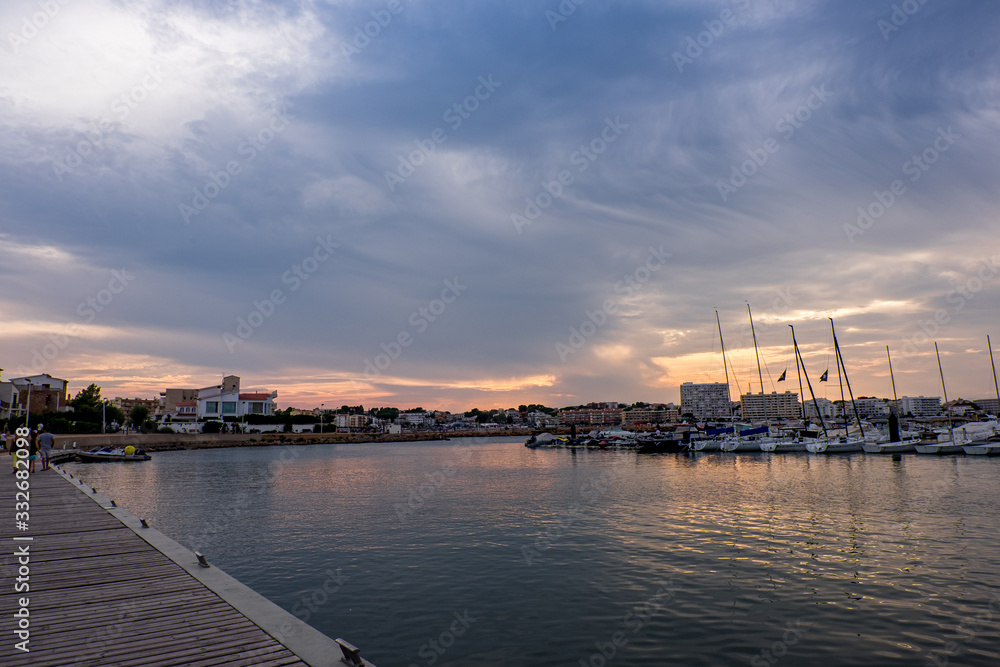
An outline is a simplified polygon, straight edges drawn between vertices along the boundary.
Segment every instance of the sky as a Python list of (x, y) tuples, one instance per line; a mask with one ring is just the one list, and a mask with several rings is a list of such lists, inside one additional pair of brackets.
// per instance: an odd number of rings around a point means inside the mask
[[(69, 380), (71, 393), (97, 382), (106, 396), (155, 396), (167, 387), (205, 387), (236, 373), (245, 389), (277, 390), (279, 407), (355, 404), (461, 410), (539, 403), (556, 407), (599, 401), (678, 402), (681, 382), (726, 382), (716, 315), (718, 309), (733, 394), (760, 389), (747, 308), (752, 309), (765, 391), (797, 390), (790, 324), (818, 395), (839, 399), (830, 317), (855, 395), (893, 396), (885, 346), (889, 346), (898, 395), (942, 395), (933, 342), (938, 344), (949, 398), (994, 396), (987, 337), (1000, 348), (1000, 4), (983, 0), (504, 1), (196, 0), (13, 0), (0, 5), (0, 361), (4, 378), (45, 372)], [(815, 382), (829, 368), (831, 383)]]

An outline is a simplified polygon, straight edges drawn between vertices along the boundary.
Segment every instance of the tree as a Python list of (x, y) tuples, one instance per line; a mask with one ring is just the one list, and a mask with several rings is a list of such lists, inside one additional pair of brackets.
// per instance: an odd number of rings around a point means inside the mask
[(379, 408), (375, 413), (376, 418), (386, 420), (395, 420), (399, 415), (399, 410), (396, 408), (387, 408)]
[(97, 385), (92, 383), (86, 388), (80, 391), (74, 398), (69, 401), (69, 405), (76, 410), (84, 408), (100, 409), (102, 403), (101, 398), (101, 389)]
[(146, 407), (141, 405), (136, 405), (130, 410), (129, 417), (132, 425), (136, 428), (142, 427), (145, 424), (150, 410)]

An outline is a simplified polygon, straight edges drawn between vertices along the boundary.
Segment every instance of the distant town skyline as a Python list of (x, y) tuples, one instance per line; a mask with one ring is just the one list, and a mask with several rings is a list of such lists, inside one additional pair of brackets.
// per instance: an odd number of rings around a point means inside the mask
[(885, 347), (890, 347), (898, 395), (942, 396), (933, 343), (939, 344), (949, 399), (994, 396), (986, 336), (1000, 341), (1000, 72), (1000, 4), (983, 0), (949, 3), (664, 0), (623, 4), (538, 2), (318, 3), (301, 0), (54, 3), (50, 11), (29, 0), (1, 5), (0, 242), (0, 362), (6, 376), (47, 372), (70, 380), (74, 391), (96, 382), (111, 396), (154, 396), (167, 387), (204, 387), (233, 372), (251, 387), (277, 390), (279, 405), (359, 404), (463, 410), (539, 403), (555, 407), (606, 400), (678, 403), (681, 383), (725, 381), (714, 312), (717, 307), (732, 368), (732, 397), (759, 385), (746, 307), (752, 308), (767, 391), (798, 390), (788, 325), (792, 324), (818, 395), (839, 400), (828, 317), (833, 318), (855, 395), (892, 397)]

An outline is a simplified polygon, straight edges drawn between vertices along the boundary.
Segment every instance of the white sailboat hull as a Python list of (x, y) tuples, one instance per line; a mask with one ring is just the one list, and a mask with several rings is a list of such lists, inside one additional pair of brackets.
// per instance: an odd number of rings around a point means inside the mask
[(916, 452), (922, 454), (932, 454), (936, 455), (958, 453), (963, 451), (963, 445), (950, 442), (933, 444), (920, 444), (915, 446)]
[(743, 440), (745, 441), (734, 441), (724, 442), (721, 446), (721, 451), (732, 452), (752, 452), (757, 453), (761, 452), (759, 441)]
[(885, 454), (913, 452), (918, 441), (902, 441), (900, 442), (878, 443), (865, 442), (863, 446), (865, 453), (880, 454)]
[(706, 439), (707, 440), (700, 440), (694, 443), (690, 448), (694, 451), (700, 451), (711, 452), (720, 450), (720, 444), (718, 441)]
[(778, 441), (770, 441), (759, 443), (760, 451), (774, 453), (803, 452), (807, 451), (806, 446), (807, 442), (798, 442), (788, 441), (784, 442)]
[(845, 441), (819, 441), (805, 444), (807, 451), (811, 453), (833, 454), (838, 453), (842, 453), (863, 452), (864, 440), (847, 440)]
[(967, 445), (962, 448), (966, 455), (1000, 456), (1000, 444), (984, 444), (980, 445)]

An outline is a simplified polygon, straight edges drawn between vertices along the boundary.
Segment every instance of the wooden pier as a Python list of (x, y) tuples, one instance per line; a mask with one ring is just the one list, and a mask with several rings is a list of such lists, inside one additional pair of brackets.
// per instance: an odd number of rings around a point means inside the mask
[[(153, 528), (143, 528), (139, 519), (55, 469), (30, 475), (28, 530), (18, 530), (15, 517), (15, 477), (11, 472), (9, 456), (4, 455), (0, 478), (0, 618), (0, 665), (83, 667), (183, 665), (187, 667), (329, 667), (346, 664), (368, 665), (346, 641), (330, 639), (213, 567), (199, 567), (197, 556)], [(16, 634), (27, 619), (29, 653), (16, 648), (24, 636)]]

